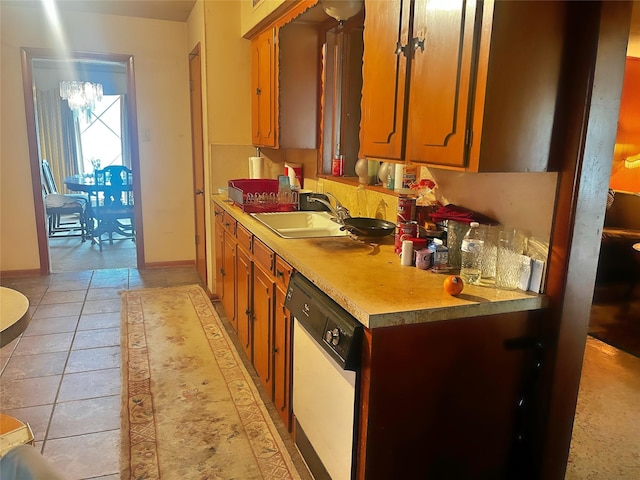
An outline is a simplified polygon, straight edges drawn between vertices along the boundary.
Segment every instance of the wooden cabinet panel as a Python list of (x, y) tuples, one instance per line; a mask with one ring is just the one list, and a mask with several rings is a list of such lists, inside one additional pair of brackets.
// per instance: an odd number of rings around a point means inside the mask
[(238, 223), (237, 226), (237, 241), (239, 246), (243, 248), (246, 252), (251, 253), (253, 250), (253, 235), (245, 227)]
[(276, 255), (275, 264), (275, 273), (276, 281), (280, 287), (285, 291), (288, 287), (289, 281), (291, 276), (293, 272), (293, 268), (285, 261), (281, 257)]
[(226, 231), (224, 231), (224, 238), (223, 242), (224, 246), (223, 263), (223, 294), (221, 301), (224, 310), (233, 328), (237, 331), (236, 293), (236, 284), (237, 280), (236, 269), (237, 244), (235, 238)]
[(271, 274), (274, 275), (275, 259), (275, 255), (273, 251), (257, 238), (254, 238), (254, 261), (259, 264), (267, 271)]
[(251, 255), (239, 243), (237, 254), (237, 274), (236, 297), (237, 330), (238, 338), (248, 358), (252, 360), (252, 328), (253, 322), (252, 305), (253, 291), (252, 293), (253, 277), (253, 263)]
[(430, 2), (417, 1), (413, 13), (413, 32), (409, 47), (412, 52), (409, 99), (409, 111), (407, 135), (407, 159), (452, 166), (464, 167), (468, 116), (475, 13), (475, 2), (448, 2), (454, 8), (440, 9), (431, 8)]
[[(524, 478), (517, 469), (527, 466), (513, 463), (522, 459), (524, 443), (532, 441), (530, 426), (533, 421), (537, 374), (536, 366), (543, 352), (536, 347), (542, 335), (542, 312), (519, 312), (513, 313), (369, 330), (365, 330), (360, 413), (361, 417), (357, 479), (417, 478)], [(420, 375), (415, 375), (416, 365), (420, 365)]]
[(273, 386), (274, 390), (273, 399), (276, 409), (289, 431), (291, 428), (291, 414), (290, 393), (291, 371), (291, 352), (292, 346), (291, 342), (292, 318), (290, 313), (284, 304), (287, 289), (278, 284), (275, 292), (276, 296), (275, 301), (274, 331), (273, 352), (274, 357)]
[(252, 40), (251, 50), (252, 118), (252, 141), (254, 145), (275, 148), (290, 148), (317, 149), (318, 101), (320, 60), (319, 29), (317, 22), (309, 22), (297, 17), (312, 6), (315, 2), (301, 1), (296, 3), (286, 17), (269, 26)]
[(277, 147), (276, 121), (278, 113), (275, 99), (277, 94), (275, 74), (277, 66), (276, 61), (275, 34), (275, 28), (269, 28), (252, 41), (251, 48), (251, 55), (252, 75), (251, 79), (252, 91), (252, 141), (254, 145), (269, 147)]
[(272, 345), (273, 339), (272, 335), (274, 312), (275, 281), (271, 272), (266, 272), (258, 262), (254, 262), (253, 289), (253, 365), (262, 383), (269, 395), (273, 395), (273, 385), (272, 370), (273, 366)]
[(446, 168), (476, 172), (510, 172), (545, 171), (550, 167), (551, 139), (560, 79), (560, 65), (563, 48), (566, 3), (527, 1), (512, 2), (463, 0), (447, 2), (446, 10), (435, 0), (406, 0), (399, 2), (378, 2), (373, 0), (366, 3), (364, 36), (361, 156), (402, 160)]
[(360, 131), (361, 156), (376, 157), (392, 159), (404, 159), (404, 121), (407, 59), (397, 47), (408, 44), (409, 36), (410, 1), (393, 2), (366, 0), (365, 5), (365, 14), (363, 69), (363, 81), (361, 110), (362, 114)]
[(222, 224), (222, 219), (224, 214), (222, 209), (216, 205), (214, 205), (214, 212), (215, 220), (214, 225), (215, 233), (215, 266), (216, 264), (215, 276), (216, 294), (219, 300), (221, 300), (224, 294), (223, 288), (224, 284), (223, 280), (224, 276), (224, 269), (223, 265), (224, 259), (224, 228)]

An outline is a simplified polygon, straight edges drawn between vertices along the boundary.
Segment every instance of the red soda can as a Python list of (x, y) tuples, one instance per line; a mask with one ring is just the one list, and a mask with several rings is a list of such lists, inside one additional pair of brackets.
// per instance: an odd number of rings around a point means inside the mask
[(404, 222), (411, 222), (415, 220), (416, 210), (416, 198), (412, 196), (398, 196), (397, 222), (398, 224)]
[(397, 226), (394, 246), (394, 250), (396, 254), (400, 254), (402, 250), (402, 244), (403, 240), (408, 240), (417, 237), (418, 230), (418, 226), (417, 222), (413, 221), (407, 222), (398, 222)]
[(344, 155), (340, 155), (332, 159), (332, 175), (335, 176), (343, 176), (344, 174)]

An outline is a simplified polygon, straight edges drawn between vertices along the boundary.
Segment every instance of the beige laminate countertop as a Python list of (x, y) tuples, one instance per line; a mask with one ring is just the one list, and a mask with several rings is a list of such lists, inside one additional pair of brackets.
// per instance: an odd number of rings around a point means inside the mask
[(238, 207), (227, 201), (226, 196), (212, 195), (213, 201), (233, 216), (244, 226), (299, 272), (332, 298), (365, 326), (374, 328), (539, 309), (544, 306), (546, 297), (529, 292), (500, 290), (492, 287), (465, 285), (463, 293), (454, 297), (444, 292), (442, 285), (446, 275), (438, 274), (408, 266), (401, 266), (399, 257), (394, 253), (394, 237), (389, 236), (379, 240), (380, 244), (368, 243), (348, 237), (332, 237), (301, 239), (285, 239), (280, 237), (250, 215), (245, 213)]

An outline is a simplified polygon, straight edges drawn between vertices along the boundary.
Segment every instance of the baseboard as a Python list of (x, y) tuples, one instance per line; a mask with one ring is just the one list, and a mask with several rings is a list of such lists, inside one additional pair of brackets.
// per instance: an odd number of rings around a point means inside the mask
[(195, 266), (195, 262), (192, 260), (186, 260), (182, 261), (162, 262), (153, 262), (145, 263), (143, 268), (147, 269), (162, 268), (170, 267), (189, 266)]
[(6, 278), (23, 277), (46, 276), (42, 274), (40, 269), (31, 269), (29, 270), (20, 270), (0, 271), (0, 277)]

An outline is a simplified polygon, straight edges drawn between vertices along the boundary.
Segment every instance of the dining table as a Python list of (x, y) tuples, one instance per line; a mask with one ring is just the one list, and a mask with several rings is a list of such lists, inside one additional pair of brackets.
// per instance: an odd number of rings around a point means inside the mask
[[(115, 232), (125, 237), (131, 238), (134, 236), (131, 226), (126, 226), (116, 220), (102, 220), (97, 212), (102, 208), (100, 204), (105, 199), (111, 197), (112, 191), (116, 190), (122, 192), (133, 192), (133, 186), (132, 177), (127, 177), (123, 184), (112, 185), (108, 179), (103, 183), (97, 183), (95, 175), (91, 174), (77, 174), (63, 178), (65, 185), (69, 190), (79, 192), (84, 192), (88, 194), (90, 200), (87, 211), (87, 219), (88, 229), (92, 238), (92, 243), (98, 243), (103, 233)], [(97, 225), (93, 224), (97, 221)]]
[[(95, 178), (93, 174), (77, 174), (71, 176), (65, 177), (63, 181), (65, 185), (69, 190), (74, 191), (86, 192), (90, 195), (95, 195), (101, 192), (109, 191), (111, 187), (110, 183), (102, 184), (96, 184)], [(133, 186), (132, 182), (127, 182), (124, 186), (123, 184), (124, 190), (131, 191), (133, 190)]]

